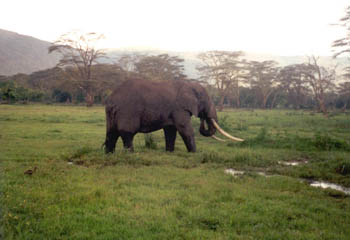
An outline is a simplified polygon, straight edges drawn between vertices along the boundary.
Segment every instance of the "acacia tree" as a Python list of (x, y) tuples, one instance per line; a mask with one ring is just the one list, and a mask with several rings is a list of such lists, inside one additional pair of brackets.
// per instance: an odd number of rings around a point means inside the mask
[(347, 107), (350, 102), (350, 83), (349, 81), (347, 82), (340, 83), (338, 87), (337, 86), (337, 91), (344, 104), (343, 105), (343, 110), (346, 110)]
[(140, 61), (143, 58), (147, 56), (147, 55), (140, 54), (136, 53), (132, 53), (128, 54), (125, 54), (118, 58), (117, 64), (126, 72), (127, 77), (131, 77), (131, 76), (135, 75), (136, 71), (136, 63)]
[(251, 61), (249, 65), (249, 76), (247, 80), (253, 90), (254, 88), (256, 92), (260, 97), (260, 105), (263, 109), (267, 107), (268, 98), (276, 91), (278, 83), (277, 80), (278, 73), (277, 62), (273, 61), (265, 61), (261, 62), (255, 61)]
[(173, 80), (186, 78), (186, 75), (182, 72), (184, 72), (184, 68), (183, 64), (184, 60), (176, 56), (171, 56), (167, 54), (156, 55), (152, 56), (142, 55), (135, 58), (134, 64), (136, 72), (140, 74), (150, 80), (154, 81), (158, 81)]
[(236, 99), (236, 106), (240, 108), (240, 94), (239, 90), (243, 80), (245, 78), (246, 66), (246, 61), (240, 58), (243, 56), (243, 52), (238, 51), (234, 52), (226, 51), (210, 51), (199, 54), (198, 57), (203, 63), (203, 65), (196, 67), (201, 76), (201, 80), (208, 82), (209, 84), (213, 84), (216, 88), (219, 96), (218, 107), (221, 112), (223, 108), (224, 100), (231, 95)]
[(136, 53), (131, 53), (129, 54), (125, 54), (121, 56), (118, 60), (118, 65), (123, 69), (126, 71), (133, 72), (131, 71), (136, 71), (136, 66), (135, 64), (142, 58), (147, 56), (145, 55), (144, 55)]
[(335, 58), (341, 55), (347, 55), (348, 61), (348, 65), (344, 68), (345, 74), (344, 72), (343, 77), (346, 81), (338, 85), (338, 92), (340, 96), (340, 97), (344, 99), (344, 104), (343, 109), (345, 110), (349, 101), (350, 97), (350, 6), (348, 6), (345, 11), (345, 16), (340, 19), (340, 23), (335, 25), (338, 25), (345, 28), (345, 36), (342, 38), (338, 39), (333, 42), (332, 47), (337, 51), (334, 55)]
[(279, 73), (277, 81), (279, 82), (280, 89), (284, 92), (287, 98), (289, 104), (292, 104), (294, 108), (299, 108), (305, 104), (308, 95), (309, 95), (310, 91), (305, 81), (303, 81), (303, 75), (302, 75), (298, 64), (293, 64), (282, 68)]
[[(348, 6), (345, 11), (345, 16), (340, 19), (338, 24), (335, 25), (337, 25), (345, 28), (345, 36), (342, 38), (338, 39), (333, 42), (332, 46), (336, 52), (334, 55), (334, 57), (341, 56), (339, 55), (347, 54), (350, 61), (350, 6)], [(348, 70), (348, 74), (350, 74), (350, 67), (348, 67), (347, 70)]]
[(66, 34), (61, 35), (49, 48), (49, 53), (56, 52), (62, 55), (62, 57), (59, 62), (57, 66), (60, 67), (69, 67), (75, 69), (75, 71), (71, 71), (71, 80), (85, 93), (87, 106), (93, 106), (95, 94), (96, 90), (97, 84), (97, 80), (92, 78), (92, 68), (93, 64), (98, 63), (99, 58), (105, 57), (105, 52), (101, 49), (97, 49), (97, 43), (105, 37), (101, 34), (98, 34), (93, 32), (87, 33), (76, 32), (70, 32)]
[(115, 64), (96, 64), (92, 66), (92, 75), (93, 79), (95, 79), (98, 84), (98, 85), (96, 89), (96, 95), (101, 98), (101, 100), (103, 103), (110, 94), (111, 94), (113, 89), (124, 81), (126, 80), (127, 75), (126, 73), (119, 65)]
[(323, 67), (318, 64), (318, 58), (314, 56), (309, 57), (309, 63), (300, 64), (298, 68), (299, 68), (300, 74), (302, 74), (303, 80), (310, 87), (318, 106), (318, 108), (326, 117), (328, 114), (326, 104), (326, 93), (334, 90), (335, 86), (336, 74), (335, 67), (332, 69)]

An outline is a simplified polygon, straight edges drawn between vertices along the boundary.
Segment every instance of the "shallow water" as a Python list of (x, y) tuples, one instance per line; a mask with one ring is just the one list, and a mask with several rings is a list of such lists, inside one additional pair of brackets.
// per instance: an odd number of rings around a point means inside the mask
[(295, 162), (289, 162), (279, 161), (278, 164), (289, 166), (298, 166), (298, 165), (307, 163), (307, 161), (301, 162), (293, 161)]
[[(342, 192), (347, 195), (350, 195), (350, 188), (343, 187), (343, 186), (332, 183), (330, 183), (322, 181), (311, 181), (310, 184), (310, 186), (315, 187), (317, 187), (325, 189), (329, 188), (335, 190)], [(244, 171), (240, 171), (233, 169), (229, 168), (231, 169), (225, 169), (225, 173), (236, 177), (245, 173)], [(257, 174), (261, 176), (268, 177), (275, 176), (273, 175), (268, 175), (264, 172), (256, 172)], [(306, 181), (304, 180), (300, 179), (302, 180), (300, 181)]]
[(239, 171), (232, 169), (225, 169), (225, 173), (229, 174), (233, 176), (243, 175), (244, 173), (244, 171)]
[(350, 188), (346, 188), (342, 186), (336, 184), (320, 181), (314, 181), (310, 183), (310, 186), (315, 187), (325, 188), (323, 189), (329, 188), (335, 190), (340, 191), (346, 194), (346, 195), (350, 195)]

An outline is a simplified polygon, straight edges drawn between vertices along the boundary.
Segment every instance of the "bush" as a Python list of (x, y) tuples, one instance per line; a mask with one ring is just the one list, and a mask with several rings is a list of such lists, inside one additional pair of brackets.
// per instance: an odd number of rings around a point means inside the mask
[(62, 91), (58, 89), (55, 89), (52, 94), (52, 98), (57, 102), (63, 103), (64, 102), (70, 102), (72, 101), (72, 97), (70, 93), (65, 91)]
[(334, 139), (332, 138), (327, 134), (316, 133), (314, 139), (314, 145), (318, 150), (322, 150), (329, 151), (338, 149), (343, 150), (350, 150), (350, 148), (348, 144), (347, 143), (340, 140)]
[(342, 175), (350, 175), (350, 163), (348, 162), (343, 162), (339, 164), (338, 165), (336, 168), (336, 172)]
[(5, 101), (9, 103), (18, 102), (25, 102), (23, 103), (30, 101), (37, 102), (42, 101), (45, 96), (45, 94), (44, 93), (40, 91), (22, 87), (17, 85), (15, 82), (11, 81), (6, 81), (8, 82), (2, 82), (0, 85), (0, 94), (1, 100)]

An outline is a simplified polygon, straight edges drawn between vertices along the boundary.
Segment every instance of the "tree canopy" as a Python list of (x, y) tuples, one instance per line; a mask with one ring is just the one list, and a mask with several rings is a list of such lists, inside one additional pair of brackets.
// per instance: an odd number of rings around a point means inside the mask
[(341, 17), (337, 25), (343, 27), (345, 31), (345, 33), (343, 37), (334, 41), (332, 45), (333, 48), (335, 52), (334, 57), (337, 57), (343, 55), (347, 56), (348, 60), (348, 65), (344, 68), (345, 72), (343, 76), (346, 80), (350, 80), (350, 4), (345, 10), (345, 16)]
[(71, 81), (74, 81), (77, 86), (83, 90), (86, 94), (86, 101), (88, 106), (92, 106), (94, 102), (95, 92), (99, 84), (96, 80), (92, 78), (92, 65), (98, 63), (98, 60), (106, 56), (105, 52), (101, 49), (97, 49), (97, 45), (100, 40), (104, 38), (103, 34), (98, 34), (93, 32), (87, 33), (83, 33), (74, 31), (76, 32), (70, 32), (66, 34), (61, 35), (58, 40), (55, 41), (52, 46), (49, 47), (49, 53), (56, 52), (60, 53), (62, 57), (59, 61), (57, 67), (68, 67), (74, 70), (70, 71), (71, 75)]

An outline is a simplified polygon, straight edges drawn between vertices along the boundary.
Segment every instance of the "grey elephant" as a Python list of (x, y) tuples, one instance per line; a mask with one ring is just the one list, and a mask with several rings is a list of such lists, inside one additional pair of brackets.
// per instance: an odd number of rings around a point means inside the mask
[[(164, 130), (166, 146), (166, 151), (174, 151), (176, 136), (178, 131), (182, 138), (189, 152), (196, 152), (196, 147), (194, 133), (191, 123), (191, 115), (199, 117), (201, 122), (199, 130), (203, 136), (213, 136), (217, 130), (233, 140), (240, 141), (244, 140), (230, 136), (219, 127), (215, 107), (205, 88), (198, 83), (183, 80), (156, 82), (135, 79), (126, 81), (116, 88), (106, 101), (106, 122), (107, 128), (106, 135), (106, 139), (104, 143), (106, 153), (114, 152), (116, 143), (119, 137), (122, 138), (124, 147), (133, 151), (133, 139), (136, 133), (148, 133), (162, 129)], [(205, 122), (209, 128), (205, 128)]]

